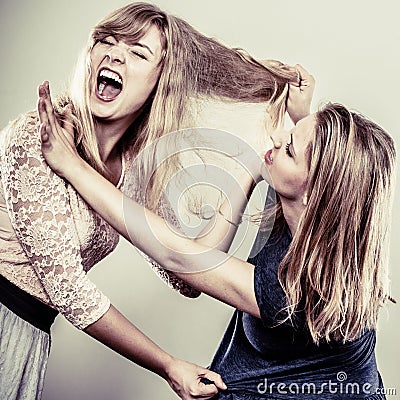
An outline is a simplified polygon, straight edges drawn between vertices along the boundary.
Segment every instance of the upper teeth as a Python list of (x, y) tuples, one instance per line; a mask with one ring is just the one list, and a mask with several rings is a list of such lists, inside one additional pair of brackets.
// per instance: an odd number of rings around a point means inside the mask
[(115, 80), (117, 82), (121, 85), (122, 85), (122, 80), (118, 74), (112, 71), (105, 69), (104, 69), (100, 71), (100, 77), (104, 77)]

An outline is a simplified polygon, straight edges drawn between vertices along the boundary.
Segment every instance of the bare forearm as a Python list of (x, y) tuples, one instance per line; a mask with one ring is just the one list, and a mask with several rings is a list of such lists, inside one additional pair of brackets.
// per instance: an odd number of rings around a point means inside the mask
[[(153, 342), (132, 324), (112, 306), (109, 310), (97, 321), (85, 329), (85, 332), (107, 346), (126, 358), (164, 378), (180, 398), (184, 400), (191, 400), (197, 398), (211, 398), (217, 393), (219, 389), (225, 390), (226, 386), (219, 375), (200, 366), (172, 357)], [(206, 385), (200, 382), (203, 377), (213, 382), (215, 385)]]
[(122, 235), (134, 245), (143, 251), (160, 264), (169, 269), (175, 269), (181, 257), (172, 249), (179, 248), (183, 252), (198, 252), (199, 245), (188, 239), (181, 237), (169, 228), (163, 219), (124, 195), (112, 184), (81, 159), (76, 159), (63, 175), (75, 188), (90, 206), (97, 212)]
[(112, 226), (123, 236), (129, 240), (129, 236), (124, 223), (123, 204), (123, 195), (121, 191), (116, 188), (113, 184), (103, 177), (96, 171), (80, 158), (76, 158), (67, 170), (63, 173), (63, 177), (67, 179), (75, 188), (88, 204), (97, 212)]
[(86, 201), (108, 222), (135, 246), (142, 250), (162, 266), (177, 273), (184, 280), (196, 288), (226, 303), (255, 315), (259, 314), (255, 299), (253, 285), (253, 270), (252, 266), (223, 252), (181, 236), (170, 228), (163, 219), (132, 200), (123, 196), (121, 192), (84, 162), (82, 163), (78, 169), (64, 176), (71, 182)]
[(255, 185), (253, 177), (245, 170), (239, 178), (238, 185), (232, 191), (224, 201), (218, 210), (196, 240), (196, 242), (209, 247), (215, 248), (222, 251), (227, 252), (229, 249), (236, 233), (244, 212), (248, 203), (248, 200)]
[(139, 365), (159, 375), (167, 380), (167, 373), (169, 366), (174, 359), (153, 342), (125, 318), (115, 307), (111, 306), (109, 310), (97, 321), (85, 329), (85, 332), (116, 352)]

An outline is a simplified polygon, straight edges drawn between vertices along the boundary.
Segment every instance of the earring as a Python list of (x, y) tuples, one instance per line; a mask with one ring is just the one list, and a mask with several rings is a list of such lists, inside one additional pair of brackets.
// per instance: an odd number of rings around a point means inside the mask
[(308, 196), (306, 192), (303, 196), (302, 200), (302, 204), (305, 206), (307, 206), (308, 202)]

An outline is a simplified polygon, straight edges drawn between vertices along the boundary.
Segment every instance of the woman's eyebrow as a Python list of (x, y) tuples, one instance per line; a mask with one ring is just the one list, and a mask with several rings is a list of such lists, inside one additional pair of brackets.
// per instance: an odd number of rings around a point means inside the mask
[(150, 47), (143, 43), (137, 42), (138, 43), (134, 43), (133, 46), (137, 46), (147, 49), (154, 57), (154, 54)]

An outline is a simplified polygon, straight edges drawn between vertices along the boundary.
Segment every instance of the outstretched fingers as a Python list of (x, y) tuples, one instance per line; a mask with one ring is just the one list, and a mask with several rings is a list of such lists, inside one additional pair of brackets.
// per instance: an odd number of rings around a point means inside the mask
[(38, 93), (39, 97), (38, 102), (38, 113), (41, 124), (45, 124), (45, 126), (40, 130), (42, 139), (42, 142), (61, 141), (65, 143), (69, 147), (75, 147), (74, 140), (74, 126), (72, 114), (72, 107), (69, 103), (63, 110), (62, 117), (57, 117), (52, 103), (49, 85), (48, 81), (44, 81), (38, 88)]
[[(75, 162), (79, 162), (80, 159), (74, 144), (74, 129), (72, 119), (72, 110), (68, 106), (62, 111), (61, 116), (56, 115), (51, 101), (51, 97), (48, 82), (39, 85), (38, 92), (39, 96), (38, 103), (38, 113), (41, 124), (39, 130), (41, 141), (41, 147), (43, 156), (50, 167), (59, 175), (66, 177), (69, 168)], [(62, 118), (62, 123), (58, 120)]]
[(50, 144), (51, 135), (56, 134), (57, 130), (55, 123), (54, 110), (52, 105), (48, 86), (48, 82), (44, 82), (43, 84), (39, 85), (38, 92), (39, 96), (38, 103), (38, 111), (39, 119), (41, 123), (40, 130), (41, 139), (43, 144), (48, 145)]
[(49, 136), (47, 129), (48, 124), (46, 122), (42, 122), (40, 126), (39, 132), (40, 134), (42, 144), (42, 148), (44, 146), (46, 147), (50, 145)]
[(54, 113), (54, 109), (51, 100), (50, 90), (48, 81), (44, 81), (38, 88), (39, 99), (39, 103), (42, 107), (39, 107), (39, 117), (41, 122), (48, 122), (51, 129), (56, 128), (57, 120)]

